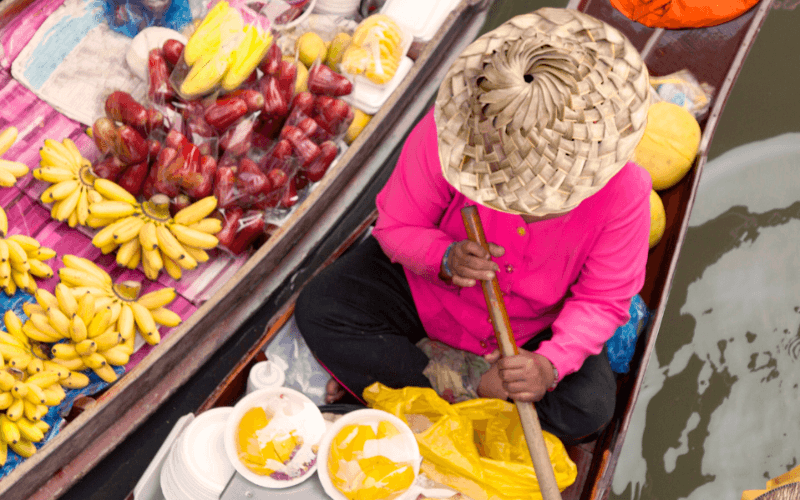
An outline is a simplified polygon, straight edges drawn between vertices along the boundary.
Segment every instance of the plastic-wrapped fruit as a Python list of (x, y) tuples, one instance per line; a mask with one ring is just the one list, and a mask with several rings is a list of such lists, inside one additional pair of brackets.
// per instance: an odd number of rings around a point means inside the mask
[(660, 241), (665, 231), (666, 223), (666, 217), (664, 205), (661, 199), (655, 190), (651, 190), (650, 199), (651, 222), (649, 240), (649, 247), (652, 248)]
[(347, 47), (341, 57), (340, 68), (347, 73), (355, 75), (362, 74), (375, 83), (382, 84), (390, 81), (396, 72), (403, 54), (403, 33), (397, 24), (388, 16), (381, 14), (375, 14), (363, 20), (357, 27)]
[(678, 183), (690, 169), (697, 154), (701, 136), (701, 132), (698, 122), (690, 112), (678, 105), (668, 102), (657, 102), (648, 108), (648, 119), (643, 136), (636, 148), (633, 160), (651, 174), (653, 187), (657, 191), (666, 189)]
[(263, 443), (259, 433), (269, 425), (270, 421), (262, 407), (254, 407), (246, 412), (240, 422), (237, 435), (238, 441), (238, 455), (244, 465), (256, 474), (265, 475), (272, 475), (276, 469), (285, 464), (292, 458), (294, 452), (302, 443), (302, 439), (293, 433), (283, 433)]

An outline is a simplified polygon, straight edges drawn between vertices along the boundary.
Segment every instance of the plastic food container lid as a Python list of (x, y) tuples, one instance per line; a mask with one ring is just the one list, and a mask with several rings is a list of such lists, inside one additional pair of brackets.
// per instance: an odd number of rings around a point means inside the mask
[(381, 85), (376, 84), (365, 77), (360, 75), (354, 77), (347, 75), (353, 82), (353, 93), (342, 97), (344, 101), (370, 115), (374, 115), (388, 99), (390, 95), (394, 92), (411, 69), (413, 65), (413, 61), (407, 57), (403, 57), (393, 78), (385, 84)]
[[(414, 456), (412, 459), (415, 479), (415, 484), (419, 471), (422, 457), (415, 437), (408, 425), (399, 418), (385, 411), (374, 409), (363, 409), (354, 411), (346, 414), (337, 420), (326, 432), (320, 444), (318, 456), (318, 476), (325, 492), (334, 500), (348, 500), (346, 496), (333, 485), (329, 475), (327, 463), (332, 441), (343, 427), (352, 424), (376, 424), (382, 420), (391, 422), (405, 439), (408, 447)], [(419, 495), (420, 489), (413, 484), (395, 500), (413, 500)]]
[[(263, 487), (280, 489), (296, 485), (311, 477), (317, 469), (316, 455), (313, 451), (319, 443), (326, 429), (325, 420), (316, 405), (304, 394), (286, 387), (273, 387), (257, 390), (247, 395), (236, 404), (227, 420), (224, 435), (225, 453), (237, 472), (252, 483)], [(303, 439), (303, 445), (289, 464), (289, 468), (299, 468), (313, 454), (314, 463), (299, 476), (284, 480), (275, 479), (269, 476), (259, 475), (247, 468), (238, 456), (237, 434), (240, 422), (247, 411), (256, 406), (275, 413), (269, 425), (263, 430), (294, 428)]]
[(278, 387), (283, 385), (285, 381), (285, 371), (277, 364), (269, 360), (256, 363), (250, 370), (247, 383), (247, 394), (251, 393), (256, 390), (271, 387)]
[(459, 4), (461, 0), (387, 0), (381, 9), (381, 13), (385, 14), (392, 18), (418, 41), (428, 41), (432, 39), (447, 17)]

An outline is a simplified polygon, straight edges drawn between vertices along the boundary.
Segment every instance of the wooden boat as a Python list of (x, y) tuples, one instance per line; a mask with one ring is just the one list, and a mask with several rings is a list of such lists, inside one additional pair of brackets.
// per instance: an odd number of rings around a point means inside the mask
[[(646, 281), (640, 294), (653, 314), (644, 334), (640, 337), (630, 371), (618, 379), (617, 409), (611, 424), (596, 441), (568, 448), (569, 455), (578, 466), (578, 479), (561, 494), (564, 500), (600, 500), (608, 498), (615, 469), (644, 378), (645, 368), (654, 348), (688, 225), (691, 211), (711, 141), (728, 97), (750, 49), (771, 6), (771, 0), (765, 0), (737, 19), (716, 27), (675, 31), (667, 31), (649, 28), (629, 20), (611, 6), (607, 0), (572, 0), (568, 6), (602, 19), (623, 32), (642, 53), (652, 76), (664, 76), (686, 68), (700, 81), (710, 84), (715, 90), (709, 111), (700, 121), (702, 136), (698, 155), (690, 173), (677, 185), (660, 193), (667, 213), (667, 228), (662, 240), (650, 252), (647, 265)], [(262, 337), (227, 377), (198, 409), (198, 413), (217, 407), (233, 405), (244, 393), (249, 370), (256, 362), (266, 359), (263, 350), (293, 313), (296, 291), (272, 316)], [(378, 215), (373, 209), (366, 209), (359, 223), (350, 225), (348, 231), (341, 231), (341, 242), (316, 271), (332, 262), (363, 235)]]
[[(191, 315), (138, 364), (99, 397), (82, 400), (64, 428), (49, 442), (0, 481), (0, 498), (26, 498), (53, 499), (63, 494), (138, 427), (212, 357), (215, 352), (294, 274), (303, 260), (350, 210), (364, 188), (377, 173), (423, 112), (451, 62), (476, 35), (485, 20), (488, 3), (462, 0), (451, 13), (432, 40), (423, 44), (414, 43), (408, 53), (415, 61), (408, 74), (359, 136), (342, 155), (316, 187), (274, 234)], [(41, 17), (43, 11), (52, 12), (58, 2), (43, 0), (7, 0), (0, 5), (0, 38), (9, 26), (26, 17)]]

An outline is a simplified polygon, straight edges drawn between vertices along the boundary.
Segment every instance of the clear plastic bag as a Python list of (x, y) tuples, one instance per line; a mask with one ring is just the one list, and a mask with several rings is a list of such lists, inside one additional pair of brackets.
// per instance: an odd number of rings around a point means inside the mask
[(606, 342), (609, 361), (613, 371), (617, 373), (627, 373), (629, 369), (629, 364), (634, 354), (637, 339), (646, 326), (650, 317), (650, 313), (642, 298), (638, 294), (632, 298), (629, 311), (630, 315), (630, 319), (626, 324), (619, 327), (611, 338)]
[(281, 367), (285, 373), (285, 379), (284, 386), (297, 390), (307, 396), (317, 405), (325, 405), (325, 389), (330, 376), (315, 359), (300, 333), (293, 315), (270, 342), (265, 350), (267, 358)]
[(672, 74), (663, 76), (650, 76), (650, 82), (660, 99), (680, 106), (688, 110), (699, 121), (708, 111), (715, 92), (714, 88), (708, 84), (699, 82), (692, 73), (685, 69)]
[(129, 37), (133, 37), (145, 28), (153, 26), (160, 26), (180, 31), (192, 21), (192, 12), (188, 0), (105, 0), (102, 5), (105, 18), (110, 28)]

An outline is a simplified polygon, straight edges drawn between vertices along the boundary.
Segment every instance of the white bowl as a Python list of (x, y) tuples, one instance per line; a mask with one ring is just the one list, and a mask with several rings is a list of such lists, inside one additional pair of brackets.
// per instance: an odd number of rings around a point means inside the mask
[(221, 407), (209, 410), (198, 415), (187, 427), (184, 431), (179, 446), (177, 457), (183, 469), (191, 480), (191, 486), (196, 490), (202, 490), (196, 493), (206, 498), (218, 498), (223, 492), (234, 472), (233, 466), (227, 458), (224, 451), (224, 433), (228, 417), (233, 412), (233, 407)]
[[(238, 473), (254, 484), (269, 488), (285, 488), (298, 484), (312, 476), (317, 467), (316, 460), (317, 456), (311, 448), (319, 444), (325, 432), (326, 424), (319, 409), (308, 397), (297, 391), (284, 387), (272, 387), (257, 390), (247, 395), (236, 404), (226, 423), (224, 438), (225, 452)], [(303, 438), (303, 446), (287, 466), (293, 469), (303, 463), (306, 458), (315, 462), (301, 475), (285, 480), (281, 480), (255, 473), (246, 467), (238, 457), (237, 434), (240, 421), (246, 412), (256, 406), (276, 413), (267, 428), (282, 430), (293, 429)]]
[[(388, 421), (396, 427), (405, 440), (410, 453), (409, 460), (413, 462), (413, 466), (415, 482), (419, 472), (422, 457), (414, 434), (405, 422), (393, 415), (382, 410), (371, 409), (355, 410), (346, 414), (337, 420), (327, 431), (320, 444), (317, 461), (318, 467), (318, 476), (325, 492), (334, 500), (348, 500), (346, 496), (334, 486), (330, 478), (327, 464), (332, 440), (344, 426), (352, 424), (376, 424), (381, 421)], [(395, 500), (410, 500), (416, 498), (420, 490), (413, 485), (401, 495)]]

